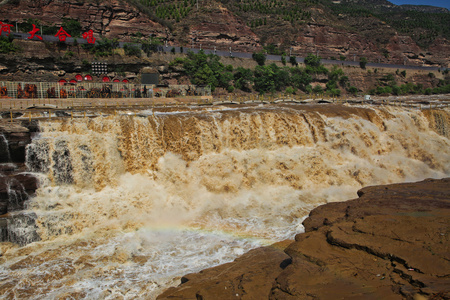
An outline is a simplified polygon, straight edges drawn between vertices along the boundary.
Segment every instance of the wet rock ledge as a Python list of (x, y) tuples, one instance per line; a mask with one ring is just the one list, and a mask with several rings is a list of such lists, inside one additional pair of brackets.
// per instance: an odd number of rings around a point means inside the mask
[(33, 195), (38, 186), (37, 178), (28, 173), (25, 165), (26, 155), (26, 147), (31, 141), (33, 134), (37, 133), (38, 127), (37, 122), (30, 122), (24, 121), (11, 123), (0, 119), (0, 216), (9, 212), (19, 210), (23, 208), (23, 202)]
[(306, 233), (295, 236), (295, 241), (283, 248), (283, 243), (269, 247), (254, 249), (233, 262), (184, 276), (179, 286), (167, 290), (156, 299), (164, 299), (450, 299), (450, 178), (438, 180), (431, 179), (416, 183), (398, 184), (363, 188), (358, 192), (359, 198), (343, 202), (326, 204), (313, 210), (304, 222)]

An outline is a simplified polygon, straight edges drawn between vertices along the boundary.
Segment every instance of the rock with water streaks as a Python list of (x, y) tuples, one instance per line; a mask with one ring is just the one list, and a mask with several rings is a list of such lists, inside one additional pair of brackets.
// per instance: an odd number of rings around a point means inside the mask
[(421, 298), (446, 299), (450, 298), (450, 253), (449, 249), (450, 219), (450, 178), (438, 180), (426, 180), (422, 182), (370, 187), (358, 191), (359, 198), (345, 202), (327, 204), (314, 209), (304, 222), (306, 233), (296, 235), (295, 240), (282, 252), (273, 248), (264, 248), (251, 251), (231, 263), (185, 276), (180, 286), (166, 290), (158, 299), (359, 299), (416, 299)]
[(33, 133), (39, 131), (36, 122), (8, 122), (4, 120), (0, 120), (0, 211), (0, 215), (15, 210), (19, 210), (23, 208), (24, 201), (28, 200), (29, 196), (34, 194), (38, 186), (38, 181), (36, 177), (28, 173), (24, 173), (26, 170), (25, 162), (26, 158), (26, 147), (31, 141)]

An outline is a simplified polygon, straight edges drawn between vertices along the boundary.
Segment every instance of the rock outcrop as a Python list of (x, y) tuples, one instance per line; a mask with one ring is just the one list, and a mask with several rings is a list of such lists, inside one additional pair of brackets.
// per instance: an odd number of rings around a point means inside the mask
[(25, 126), (15, 123), (9, 123), (4, 121), (0, 123), (0, 211), (0, 216), (8, 212), (23, 209), (24, 201), (28, 200), (29, 196), (34, 194), (38, 186), (38, 181), (36, 177), (26, 172), (25, 161), (26, 151), (26, 147), (31, 141), (32, 134), (37, 130), (36, 124), (25, 124)]
[(72, 2), (53, 0), (47, 1), (14, 1), (10, 4), (6, 4), (0, 7), (1, 14), (11, 23), (22, 22), (28, 19), (38, 19), (41, 24), (48, 24), (54, 26), (60, 26), (65, 18), (79, 20), (82, 27), (91, 29), (98, 35), (109, 37), (114, 37), (123, 38), (135, 33), (140, 32), (145, 35), (153, 34), (164, 35), (166, 30), (162, 25), (151, 20), (137, 9), (129, 4), (125, 1), (111, 0), (99, 2), (95, 1), (70, 1)]
[(157, 299), (414, 299), (448, 299), (450, 295), (450, 254), (449, 250), (450, 198), (450, 178), (439, 180), (427, 180), (417, 183), (398, 184), (363, 188), (358, 192), (359, 198), (351, 201), (327, 204), (314, 209), (304, 223), (306, 232), (296, 236), (294, 241), (283, 251), (278, 247), (259, 248), (249, 252), (233, 262), (182, 277), (180, 286), (168, 289)]

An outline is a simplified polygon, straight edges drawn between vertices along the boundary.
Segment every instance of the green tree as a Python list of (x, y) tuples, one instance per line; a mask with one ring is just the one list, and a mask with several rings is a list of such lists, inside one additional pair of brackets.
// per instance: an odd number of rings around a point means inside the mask
[(298, 65), (296, 59), (296, 57), (294, 56), (290, 56), (289, 60), (292, 66), (296, 66)]
[(320, 61), (321, 61), (320, 57), (312, 54), (308, 54), (308, 55), (304, 60), (305, 65), (313, 68), (317, 68), (321, 65)]
[(291, 75), (291, 83), (294, 88), (297, 88), (301, 90), (306, 91), (306, 86), (307, 86), (311, 83), (312, 79), (312, 78), (304, 69), (300, 68), (292, 68), (290, 69)]
[(212, 54), (206, 55), (202, 49), (196, 54), (190, 51), (188, 53), (186, 58), (177, 58), (169, 64), (170, 67), (178, 67), (182, 66), (186, 75), (188, 76), (193, 84), (202, 85), (210, 85), (212, 92), (218, 87), (222, 87), (228, 90), (231, 90), (230, 83), (233, 79), (232, 66), (225, 66), (220, 62), (220, 58), (216, 55)]
[(257, 65), (262, 66), (264, 65), (266, 60), (266, 56), (263, 53), (259, 52), (260, 53), (253, 53), (252, 56), (253, 60), (254, 60), (259, 64)]
[(366, 67), (367, 62), (368, 62), (366, 58), (365, 57), (361, 57), (360, 60), (360, 67), (363, 69), (367, 68)]
[(257, 66), (254, 71), (254, 86), (255, 90), (262, 94), (266, 92), (272, 92), (279, 91), (283, 89), (289, 85), (289, 74), (287, 70), (280, 68), (274, 64), (266, 66)]
[(253, 81), (253, 74), (252, 70), (241, 67), (237, 67), (236, 71), (234, 74), (234, 84), (236, 88), (249, 92), (251, 89), (251, 84)]
[(323, 92), (323, 88), (319, 85), (317, 85), (313, 88), (312, 92), (316, 94), (319, 94)]
[(142, 39), (139, 41), (142, 45), (142, 49), (147, 56), (149, 56), (153, 53), (158, 51), (158, 47), (163, 45), (162, 41), (158, 38), (154, 37), (151, 37), (146, 40), (142, 40)]
[(342, 69), (335, 66), (334, 66), (330, 72), (329, 72), (328, 76), (329, 80), (338, 81), (341, 76), (343, 76), (344, 73)]

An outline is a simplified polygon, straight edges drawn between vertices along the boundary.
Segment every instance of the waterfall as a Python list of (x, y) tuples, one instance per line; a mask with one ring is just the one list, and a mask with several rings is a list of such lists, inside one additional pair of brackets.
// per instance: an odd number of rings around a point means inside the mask
[(0, 134), (0, 163), (6, 163), (11, 162), (11, 154), (10, 156), (8, 141), (3, 134)]
[[(267, 105), (247, 107), (206, 107), (161, 111), (140, 111), (137, 115), (125, 113), (93, 118), (47, 120), (39, 122), (41, 131), (27, 148), (26, 161), (28, 169), (41, 176), (41, 186), (28, 204), (22, 224), (30, 222), (29, 241), (42, 240), (27, 245), (23, 254), (20, 247), (4, 244), (0, 275), (10, 287), (4, 293), (5, 297), (14, 296), (34, 299), (68, 296), (80, 299), (105, 298), (153, 298), (163, 289), (176, 283), (180, 276), (232, 260), (252, 248), (291, 238), (302, 230), (301, 222), (312, 208), (324, 203), (355, 198), (357, 190), (363, 186), (450, 176), (450, 142), (448, 138), (448, 110), (433, 113), (399, 107)], [(24, 228), (19, 224), (10, 228)], [(22, 235), (19, 229), (13, 234)]]

